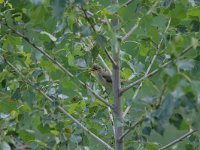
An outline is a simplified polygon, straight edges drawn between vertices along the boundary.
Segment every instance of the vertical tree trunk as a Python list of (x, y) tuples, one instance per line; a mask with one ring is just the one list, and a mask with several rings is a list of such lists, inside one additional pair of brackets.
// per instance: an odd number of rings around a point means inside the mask
[(120, 79), (120, 65), (119, 56), (120, 50), (117, 41), (113, 47), (113, 56), (114, 60), (116, 63), (116, 65), (113, 64), (113, 73), (112, 71), (113, 87), (114, 102), (115, 120), (114, 124), (115, 132), (115, 149), (118, 150), (122, 150), (124, 149), (123, 140), (117, 140), (122, 136), (123, 132), (123, 125), (122, 127), (123, 120), (122, 103), (120, 93), (121, 86)]
[[(112, 77), (113, 82), (112, 83), (113, 87), (114, 103), (114, 112), (115, 116), (114, 120), (115, 136), (114, 134), (115, 140), (115, 150), (124, 150), (124, 148), (123, 139), (119, 140), (119, 139), (123, 134), (123, 127), (122, 125), (123, 121), (123, 117), (122, 104), (120, 92), (121, 88), (120, 77), (120, 47), (118, 41), (116, 37), (112, 37), (115, 38), (112, 40), (114, 40), (112, 48), (112, 56), (116, 64), (113, 64)], [(112, 27), (114, 28), (118, 26), (119, 22), (119, 21), (116, 16), (112, 21)], [(118, 2), (118, 0), (111, 0), (112, 5), (113, 4), (117, 4)], [(117, 33), (116, 32), (115, 30), (115, 36)]]
[[(122, 104), (120, 93), (120, 87), (121, 89), (120, 80), (120, 65), (119, 61), (115, 60), (116, 64), (116, 66), (113, 65), (113, 71), (112, 75), (113, 81), (113, 87), (114, 99), (114, 103), (115, 119), (115, 137), (115, 149), (118, 150), (123, 150), (124, 148), (123, 143), (123, 139), (121, 140), (117, 140), (122, 136), (123, 132), (123, 126), (121, 126), (121, 123), (123, 123)], [(119, 52), (119, 48), (118, 47), (114, 47), (115, 50), (112, 51), (116, 51), (113, 53), (113, 55), (118, 55), (116, 52)]]

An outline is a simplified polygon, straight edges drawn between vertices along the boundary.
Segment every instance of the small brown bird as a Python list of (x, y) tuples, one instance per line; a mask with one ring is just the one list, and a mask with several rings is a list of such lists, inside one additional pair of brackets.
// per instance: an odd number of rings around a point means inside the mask
[(104, 70), (99, 66), (98, 65), (94, 65), (91, 69), (91, 71), (93, 75), (100, 84), (101, 84), (106, 88), (111, 88), (112, 84), (112, 78), (110, 74), (108, 74), (110, 73)]
[[(97, 81), (105, 87), (107, 88), (111, 88), (112, 84), (112, 77), (109, 72), (104, 70), (99, 66), (95, 64), (90, 70), (91, 71), (93, 76), (95, 77)], [(126, 85), (125, 84), (130, 82), (131, 81), (123, 80), (121, 81), (120, 81), (122, 85)]]

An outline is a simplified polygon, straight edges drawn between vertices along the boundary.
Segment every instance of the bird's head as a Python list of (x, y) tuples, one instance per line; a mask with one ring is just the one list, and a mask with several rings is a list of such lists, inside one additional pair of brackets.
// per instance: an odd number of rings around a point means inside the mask
[(93, 65), (91, 69), (89, 70), (93, 73), (97, 73), (101, 72), (102, 68), (101, 67), (97, 65)]

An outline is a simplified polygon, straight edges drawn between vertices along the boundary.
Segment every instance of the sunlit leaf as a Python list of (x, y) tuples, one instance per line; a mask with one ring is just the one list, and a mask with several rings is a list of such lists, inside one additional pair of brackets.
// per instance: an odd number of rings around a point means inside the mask
[(27, 130), (29, 129), (26, 130), (22, 129), (19, 131), (19, 135), (21, 139), (25, 142), (29, 142), (35, 139), (35, 132), (32, 130)]
[(196, 7), (194, 8), (193, 8), (188, 11), (188, 15), (195, 16), (200, 16), (200, 7)]

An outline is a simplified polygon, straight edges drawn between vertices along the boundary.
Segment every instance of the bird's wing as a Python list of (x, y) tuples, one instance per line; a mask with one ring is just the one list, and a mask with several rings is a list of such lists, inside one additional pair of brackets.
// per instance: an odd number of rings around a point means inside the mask
[(112, 79), (109, 73), (107, 72), (102, 72), (102, 76), (107, 82), (112, 83)]

